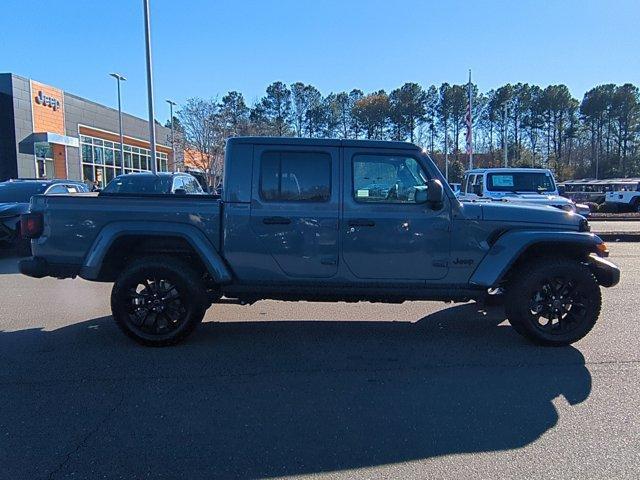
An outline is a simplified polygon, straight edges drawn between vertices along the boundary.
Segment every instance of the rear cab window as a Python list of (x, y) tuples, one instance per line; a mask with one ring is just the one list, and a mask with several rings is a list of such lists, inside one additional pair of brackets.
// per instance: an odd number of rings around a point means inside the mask
[(331, 196), (331, 156), (327, 153), (316, 152), (268, 151), (261, 156), (260, 175), (260, 196), (264, 201), (279, 202), (328, 202)]

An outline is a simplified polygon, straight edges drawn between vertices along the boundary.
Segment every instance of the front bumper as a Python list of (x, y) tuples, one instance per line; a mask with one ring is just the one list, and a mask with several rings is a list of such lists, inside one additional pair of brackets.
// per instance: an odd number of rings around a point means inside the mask
[(594, 254), (591, 254), (588, 259), (589, 267), (592, 272), (601, 286), (610, 287), (617, 285), (620, 279), (620, 268), (608, 260), (605, 259)]

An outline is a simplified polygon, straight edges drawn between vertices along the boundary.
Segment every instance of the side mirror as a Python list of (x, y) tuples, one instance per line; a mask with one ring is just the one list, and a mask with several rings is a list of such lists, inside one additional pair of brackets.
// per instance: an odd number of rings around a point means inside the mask
[(483, 196), (482, 185), (480, 184), (474, 184), (473, 187), (473, 193), (478, 196)]
[(558, 191), (559, 195), (564, 195), (566, 192), (566, 187), (563, 185), (559, 185), (558, 187)]
[(440, 208), (441, 205), (444, 199), (444, 190), (441, 182), (436, 179), (430, 179), (425, 187), (417, 187), (415, 194), (415, 202), (419, 204), (427, 203), (434, 209)]
[(178, 196), (186, 196), (187, 193), (185, 189), (181, 188), (174, 190), (174, 194)]

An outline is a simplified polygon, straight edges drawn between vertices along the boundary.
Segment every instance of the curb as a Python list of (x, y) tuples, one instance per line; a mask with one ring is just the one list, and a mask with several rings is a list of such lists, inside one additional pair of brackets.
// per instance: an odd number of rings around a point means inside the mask
[(596, 232), (592, 232), (606, 242), (640, 242), (640, 232), (604, 232), (600, 233)]
[(629, 222), (640, 221), (640, 217), (636, 216), (613, 217), (594, 217), (590, 216), (586, 218), (591, 222), (607, 222), (622, 221)]

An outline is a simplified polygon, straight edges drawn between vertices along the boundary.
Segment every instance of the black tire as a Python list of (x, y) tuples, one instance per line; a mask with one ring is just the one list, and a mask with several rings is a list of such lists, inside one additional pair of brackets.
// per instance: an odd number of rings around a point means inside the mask
[(514, 273), (507, 290), (505, 309), (508, 320), (517, 332), (537, 344), (551, 346), (562, 346), (571, 344), (583, 338), (595, 325), (601, 309), (601, 291), (596, 279), (587, 266), (574, 259), (544, 257), (523, 265)]
[(162, 256), (141, 258), (133, 262), (119, 275), (112, 289), (111, 302), (113, 317), (120, 329), (127, 335), (139, 343), (148, 346), (165, 346), (177, 344), (188, 336), (202, 320), (208, 306), (206, 290), (200, 275), (186, 263), (171, 257)]

